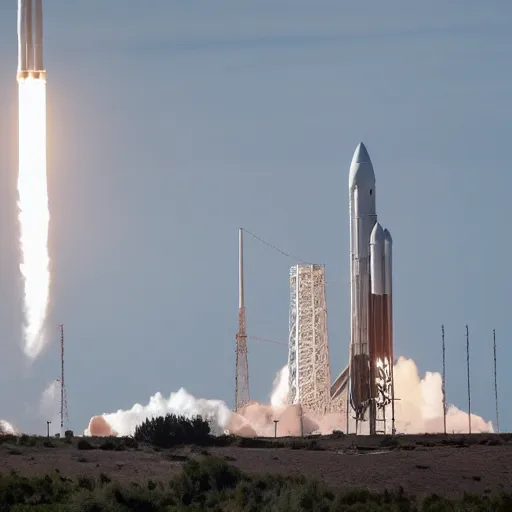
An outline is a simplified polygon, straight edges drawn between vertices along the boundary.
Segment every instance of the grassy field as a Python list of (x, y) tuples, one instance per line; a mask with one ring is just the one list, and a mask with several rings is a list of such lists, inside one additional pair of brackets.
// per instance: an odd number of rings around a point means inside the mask
[(79, 438), (63, 439), (21, 436), (0, 436), (0, 510), (38, 510), (33, 508), (5, 508), (18, 503), (41, 506), (40, 510), (185, 510), (211, 508), (219, 510), (349, 510), (363, 503), (363, 510), (512, 510), (512, 435), (487, 434), (467, 436), (444, 436), (440, 435), (355, 437), (339, 435), (298, 438), (256, 439), (229, 437), (212, 438), (201, 446), (179, 446), (163, 449), (128, 438)]

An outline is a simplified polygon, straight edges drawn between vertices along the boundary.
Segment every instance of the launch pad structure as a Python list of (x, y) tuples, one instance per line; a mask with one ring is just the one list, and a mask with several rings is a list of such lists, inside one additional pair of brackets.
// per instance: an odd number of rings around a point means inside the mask
[(240, 227), (239, 232), (239, 296), (238, 331), (236, 337), (236, 366), (235, 389), (235, 394), (234, 411), (238, 411), (248, 404), (250, 399), (249, 390), (248, 358), (247, 351), (247, 344), (246, 323), (244, 297), (243, 249), (243, 231)]
[[(288, 404), (301, 406), (319, 417), (328, 413), (345, 414), (347, 434), (352, 420), (355, 420), (355, 434), (395, 434), (395, 417), (393, 333), (392, 266), (393, 241), (389, 230), (383, 228), (377, 218), (376, 199), (376, 183), (374, 167), (362, 141), (357, 147), (352, 159), (349, 175), (351, 335), (350, 340), (348, 365), (332, 383), (328, 338), (325, 281), (325, 266), (316, 264), (300, 263), (290, 267), (290, 290), (288, 356)], [(239, 229), (239, 326), (236, 338), (236, 379), (235, 412), (244, 407), (249, 401), (246, 320), (245, 316), (243, 270), (243, 230)], [(292, 256), (272, 246), (286, 256)]]
[(288, 366), (289, 370), (289, 390), (288, 403), (293, 404), (299, 404), (315, 414), (324, 415), (330, 411), (330, 399), (331, 381), (327, 321), (326, 295), (325, 290), (325, 266), (316, 264), (299, 264), (291, 267), (290, 272), (289, 348)]

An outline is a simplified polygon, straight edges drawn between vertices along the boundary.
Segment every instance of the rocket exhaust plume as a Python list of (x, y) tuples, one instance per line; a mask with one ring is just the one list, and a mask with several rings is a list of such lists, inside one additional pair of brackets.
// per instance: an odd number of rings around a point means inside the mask
[(24, 283), (24, 311), (25, 315), (24, 338), (24, 350), (27, 356), (33, 359), (37, 357), (45, 346), (45, 335), (44, 330), (49, 298), (50, 275), (49, 270), (48, 238), (49, 216), (47, 187), (46, 122), (46, 75), (42, 60), (42, 0), (18, 0), (18, 29), (19, 55), (17, 79), (19, 86), (19, 162), (18, 177), (20, 240), (22, 259), (20, 269)]

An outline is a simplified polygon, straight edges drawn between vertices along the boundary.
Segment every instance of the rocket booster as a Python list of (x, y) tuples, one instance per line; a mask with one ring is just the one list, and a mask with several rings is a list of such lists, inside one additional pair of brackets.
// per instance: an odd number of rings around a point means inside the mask
[(42, 7), (42, 0), (18, 0), (18, 80), (30, 77), (35, 78), (45, 78), (45, 72), (43, 62), (43, 30)]
[[(370, 237), (370, 279), (371, 283), (370, 306), (370, 359), (373, 361), (384, 360), (386, 354), (387, 336), (387, 327), (385, 289), (385, 264), (384, 260), (385, 242), (385, 235), (382, 226), (377, 222), (375, 225)], [(375, 381), (375, 374), (372, 380)]]

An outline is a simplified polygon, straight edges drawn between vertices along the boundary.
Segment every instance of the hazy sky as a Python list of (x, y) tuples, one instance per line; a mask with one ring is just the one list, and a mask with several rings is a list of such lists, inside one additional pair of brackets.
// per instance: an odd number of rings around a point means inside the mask
[[(502, 429), (512, 429), (512, 409), (508, 404), (510, 338), (510, 190), (509, 153), (512, 77), (509, 52), (512, 45), (512, 4), (505, 0), (488, 3), (475, 1), (369, 2), (259, 0), (255, 2), (139, 0), (45, 1), (45, 61), (48, 74), (49, 194), (51, 218), (52, 301), (49, 322), (52, 343), (29, 370), (21, 350), (22, 290), (19, 272), (16, 175), (17, 167), (16, 1), (0, 4), (0, 342), (0, 416), (31, 431), (44, 431), (46, 425), (36, 408), (42, 390), (59, 372), (58, 323), (65, 323), (69, 415), (73, 429), (82, 431), (91, 416), (146, 402), (157, 390), (167, 395), (183, 386), (196, 396), (221, 398), (232, 404), (234, 396), (234, 338), (237, 328), (237, 227), (244, 227), (302, 259), (326, 264), (328, 287), (329, 336), (333, 378), (347, 363), (349, 336), (348, 171), (353, 151), (360, 140), (365, 142), (376, 169), (378, 218), (394, 237), (395, 354), (414, 358), (421, 371), (441, 369), (440, 325), (446, 323), (448, 400), (466, 411), (465, 323), (471, 327), (472, 411), (494, 421), (492, 329), (497, 329)], [(246, 237), (246, 294), (248, 334), (285, 342), (288, 328), (288, 267), (295, 262)], [(275, 372), (286, 362), (286, 346), (249, 341), (250, 386), (252, 398), (267, 400)]]

